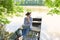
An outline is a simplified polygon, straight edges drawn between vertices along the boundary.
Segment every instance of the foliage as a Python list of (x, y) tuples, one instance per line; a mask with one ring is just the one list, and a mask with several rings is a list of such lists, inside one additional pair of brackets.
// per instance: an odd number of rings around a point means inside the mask
[(13, 6), (13, 0), (0, 0), (0, 24), (5, 24), (9, 23), (8, 19), (6, 18), (9, 16), (7, 16), (11, 11), (11, 15), (13, 12), (13, 8), (14, 4)]
[(27, 12), (32, 12), (32, 10), (30, 9), (26, 9)]
[(49, 11), (49, 14), (60, 14), (60, 0), (45, 0), (45, 5), (49, 7), (50, 8), (52, 9)]
[(15, 6), (14, 10), (15, 14), (17, 12), (24, 12), (24, 8), (21, 6)]
[(6, 9), (2, 7), (0, 7), (0, 24), (5, 24), (9, 23), (8, 19), (7, 18), (7, 14), (6, 16), (7, 12), (6, 14)]
[[(0, 38), (5, 39), (3, 40), (8, 40), (8, 37), (11, 36), (8, 31), (7, 33), (5, 30), (5, 24), (11, 23), (10, 22), (8, 19), (8, 17), (14, 16), (15, 14), (15, 16), (20, 15), (20, 11), (21, 12), (23, 12), (24, 8), (23, 10), (23, 7), (17, 6), (14, 5), (14, 0), (0, 0)], [(19, 14), (17, 13), (18, 11), (19, 13)], [(3, 26), (2, 27), (2, 25), (3, 25)]]
[(20, 4), (24, 4), (24, 0), (16, 0), (15, 5), (21, 6), (20, 5)]
[(0, 5), (7, 9), (7, 12), (12, 12), (13, 10), (13, 5), (14, 7), (13, 3), (13, 0), (2, 0), (4, 1), (0, 1)]
[[(0, 0), (0, 25), (1, 23), (4, 24), (10, 23), (9, 22), (8, 18), (7, 20), (8, 15), (10, 17), (14, 15), (16, 16), (21, 14), (20, 13), (20, 12), (24, 12), (24, 11), (23, 7), (17, 6), (14, 4), (14, 0)], [(20, 14), (17, 13), (18, 11), (19, 13)]]

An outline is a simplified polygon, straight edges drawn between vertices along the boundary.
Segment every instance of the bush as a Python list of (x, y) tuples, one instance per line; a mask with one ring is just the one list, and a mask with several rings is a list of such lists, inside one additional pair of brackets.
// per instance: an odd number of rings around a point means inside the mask
[(24, 8), (21, 6), (15, 6), (14, 10), (15, 14), (17, 12), (21, 12), (19, 13), (24, 12)]
[(53, 8), (49, 11), (49, 14), (60, 14), (60, 0), (45, 0), (45, 5), (49, 7), (49, 8)]
[(5, 8), (1, 7), (0, 8), (0, 24), (5, 24), (9, 23), (8, 19), (7, 18), (6, 12), (7, 12)]

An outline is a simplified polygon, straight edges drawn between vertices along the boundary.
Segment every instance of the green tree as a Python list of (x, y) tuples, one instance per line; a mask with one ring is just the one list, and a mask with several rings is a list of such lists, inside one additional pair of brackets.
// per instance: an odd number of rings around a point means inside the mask
[(14, 0), (0, 0), (0, 24), (3, 23), (4, 24), (9, 23), (8, 19), (7, 18), (8, 16), (19, 15), (21, 15), (16, 13), (18, 12), (23, 12), (24, 8), (23, 10), (23, 7), (17, 6), (14, 4)]
[(0, 5), (7, 9), (7, 12), (9, 12), (13, 11), (13, 6), (14, 8), (13, 2), (14, 4), (13, 0), (1, 0), (0, 3)]
[[(13, 12), (13, 0), (0, 0), (0, 24), (4, 24), (9, 23), (8, 18), (7, 20), (7, 16), (9, 13), (10, 12)], [(12, 14), (14, 13), (11, 13)]]
[(60, 14), (60, 0), (45, 0), (44, 3), (45, 1), (45, 5), (49, 7), (50, 8), (52, 9), (49, 11), (49, 14)]
[[(23, 12), (23, 10), (22, 7), (19, 8), (19, 7), (17, 7), (15, 9), (14, 0), (0, 0), (0, 38), (3, 38), (4, 40), (7, 40), (8, 35), (10, 34), (8, 32), (6, 33), (4, 25), (5, 26), (5, 24), (11, 23), (10, 22), (7, 17), (10, 17), (13, 16), (15, 14), (15, 17), (17, 14), (16, 12)], [(19, 9), (17, 10), (17, 8)], [(17, 10), (17, 11), (14, 10)], [(4, 36), (7, 35), (7, 36)], [(4, 35), (2, 36), (2, 35)], [(18, 14), (19, 15), (19, 14)], [(3, 25), (3, 26), (2, 26)], [(6, 38), (5, 38), (6, 37)], [(1, 39), (0, 39), (1, 40)]]
[[(13, 11), (13, 0), (0, 0), (0, 40), (4, 39), (5, 40), (4, 37), (5, 39), (5, 29), (4, 25), (10, 22), (7, 18), (10, 11), (12, 15)], [(3, 26), (2, 27), (2, 25), (3, 25)], [(6, 38), (7, 38), (7, 37), (6, 36)]]

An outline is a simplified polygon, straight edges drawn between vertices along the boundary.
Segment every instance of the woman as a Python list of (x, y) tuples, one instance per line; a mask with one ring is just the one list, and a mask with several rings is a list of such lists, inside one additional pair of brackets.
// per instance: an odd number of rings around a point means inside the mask
[(22, 32), (23, 36), (23, 40), (29, 32), (30, 28), (32, 25), (32, 21), (31, 12), (27, 12), (26, 15), (26, 17), (24, 19), (24, 26)]

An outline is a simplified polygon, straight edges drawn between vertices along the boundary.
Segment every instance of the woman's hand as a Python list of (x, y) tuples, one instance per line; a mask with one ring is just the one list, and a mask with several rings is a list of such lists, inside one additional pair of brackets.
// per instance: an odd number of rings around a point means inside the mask
[(27, 18), (27, 22), (30, 22), (30, 18), (28, 16)]

